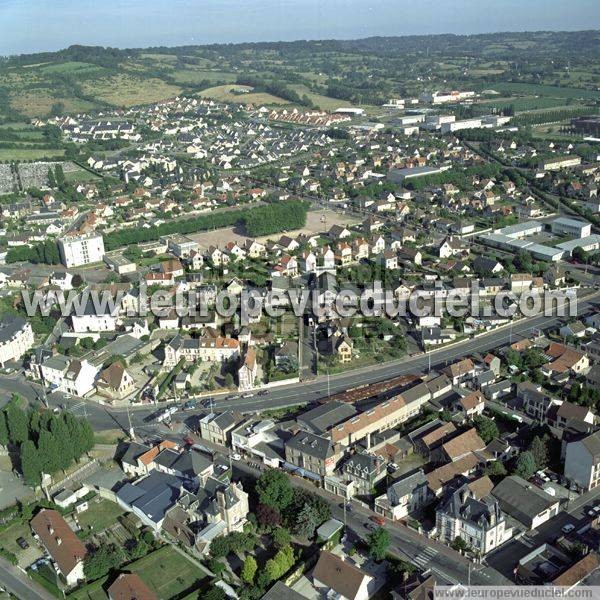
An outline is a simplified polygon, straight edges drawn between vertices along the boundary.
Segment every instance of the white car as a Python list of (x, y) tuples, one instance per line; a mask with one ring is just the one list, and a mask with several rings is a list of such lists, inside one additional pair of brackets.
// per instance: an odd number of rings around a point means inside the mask
[(575, 527), (572, 523), (568, 523), (570, 524), (567, 524), (562, 527), (562, 531), (563, 533), (567, 534), (574, 530), (575, 528)]
[(232, 459), (237, 461), (241, 460), (242, 457), (241, 456), (239, 453), (235, 453), (232, 455)]

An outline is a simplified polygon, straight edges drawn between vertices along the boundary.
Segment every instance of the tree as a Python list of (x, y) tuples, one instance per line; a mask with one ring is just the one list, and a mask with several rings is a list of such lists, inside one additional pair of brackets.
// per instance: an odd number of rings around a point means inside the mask
[(273, 532), (272, 536), (274, 544), (276, 548), (281, 548), (285, 546), (290, 544), (291, 540), (291, 535), (288, 529), (281, 527), (277, 527)]
[(216, 577), (220, 577), (223, 572), (226, 568), (224, 563), (216, 558), (212, 558), (209, 562), (208, 567), (213, 572)]
[(6, 447), (8, 443), (9, 439), (9, 434), (5, 414), (4, 412), (0, 412), (0, 446)]
[(451, 546), (452, 548), (458, 551), (464, 551), (462, 552), (469, 550), (469, 545), (460, 537), (458, 536), (452, 541)]
[(494, 461), (490, 463), (485, 467), (485, 474), (491, 477), (502, 477), (506, 475), (506, 469), (504, 465), (501, 461)]
[(249, 584), (253, 583), (256, 572), (258, 567), (257, 563), (255, 559), (252, 555), (248, 555), (245, 560), (242, 568), (240, 576), (243, 581)]
[(225, 592), (220, 586), (213, 585), (209, 590), (205, 592), (201, 592), (198, 596), (198, 600), (225, 600), (227, 597)]
[(305, 503), (301, 510), (296, 514), (295, 530), (296, 534), (308, 538), (313, 538), (316, 529), (320, 523), (319, 517), (316, 507), (309, 503)]
[(257, 481), (255, 487), (260, 503), (276, 509), (281, 512), (291, 504), (294, 494), (288, 476), (283, 471), (275, 469), (269, 469), (263, 472)]
[(498, 427), (494, 421), (486, 417), (480, 416), (476, 416), (473, 420), (476, 429), (479, 435), (483, 441), (487, 444), (500, 435)]
[(265, 566), (265, 570), (269, 582), (274, 581), (282, 576), (291, 568), (295, 561), (295, 559), (292, 547), (288, 545), (278, 551), (273, 558), (268, 560)]
[(533, 456), (536, 465), (538, 469), (544, 468), (548, 465), (549, 453), (547, 443), (547, 436), (541, 437), (535, 436), (530, 445), (530, 450)]
[(381, 526), (370, 533), (367, 539), (369, 555), (377, 562), (382, 561), (386, 555), (391, 542), (390, 533)]
[(84, 560), (84, 573), (87, 580), (92, 581), (100, 578), (107, 574), (112, 570), (120, 566), (126, 559), (125, 553), (122, 547), (112, 544), (106, 544), (97, 549), (93, 552), (88, 554)]
[(50, 474), (57, 472), (61, 467), (60, 454), (61, 450), (61, 446), (52, 432), (46, 430), (42, 430), (39, 435), (38, 446), (41, 455), (43, 472)]
[(17, 405), (18, 399), (17, 395), (13, 397), (6, 409), (6, 418), (8, 429), (10, 442), (14, 444), (20, 444), (28, 439), (28, 421), (27, 414)]
[(27, 484), (33, 487), (38, 487), (41, 483), (41, 479), (42, 467), (39, 453), (33, 441), (27, 440), (22, 445), (20, 450), (21, 470), (24, 479)]
[(524, 479), (528, 479), (534, 474), (537, 469), (535, 459), (533, 453), (530, 451), (525, 451), (520, 454), (516, 462), (514, 470), (515, 474), (520, 476)]
[(281, 516), (280, 512), (276, 509), (270, 506), (264, 504), (260, 504), (257, 506), (256, 515), (259, 523), (264, 527), (273, 527), (275, 528), (279, 526), (281, 522)]
[(218, 558), (227, 556), (231, 550), (229, 541), (227, 536), (220, 536), (213, 539), (210, 545), (210, 553), (213, 558)]

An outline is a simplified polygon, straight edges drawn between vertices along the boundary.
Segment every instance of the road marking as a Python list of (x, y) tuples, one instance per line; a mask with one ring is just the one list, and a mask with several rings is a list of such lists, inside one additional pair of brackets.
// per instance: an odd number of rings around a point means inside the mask
[(418, 566), (423, 568), (438, 554), (437, 550), (430, 547), (426, 547), (426, 548), (419, 553), (419, 554), (414, 557), (413, 562)]

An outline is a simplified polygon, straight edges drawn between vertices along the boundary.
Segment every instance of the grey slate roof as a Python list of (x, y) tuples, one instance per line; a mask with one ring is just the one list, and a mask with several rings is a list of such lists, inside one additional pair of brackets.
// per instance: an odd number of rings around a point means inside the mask
[(533, 518), (557, 502), (557, 500), (536, 486), (530, 483), (518, 476), (514, 475), (507, 477), (494, 487), (491, 493), (498, 500), (503, 511), (507, 513), (520, 522), (529, 527)]

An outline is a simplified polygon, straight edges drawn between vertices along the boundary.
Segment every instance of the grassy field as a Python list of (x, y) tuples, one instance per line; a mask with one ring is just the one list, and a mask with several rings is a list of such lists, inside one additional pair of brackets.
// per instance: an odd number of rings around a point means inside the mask
[(19, 148), (19, 149), (0, 149), (0, 162), (5, 161), (10, 161), (14, 160), (19, 161), (37, 160), (47, 158), (61, 158), (64, 154), (64, 150), (54, 149)]
[(234, 83), (237, 77), (235, 73), (229, 72), (211, 70), (193, 69), (188, 69), (174, 70), (171, 74), (176, 83), (185, 85), (186, 84), (197, 84), (203, 81)]
[(90, 501), (88, 510), (83, 512), (78, 515), (78, 519), (80, 524), (84, 530), (93, 525), (93, 530), (99, 532), (116, 523), (118, 517), (124, 514), (125, 511), (117, 504), (105, 499), (101, 499), (98, 503), (94, 500)]
[(536, 95), (554, 98), (565, 98), (600, 99), (600, 91), (587, 90), (571, 87), (563, 87), (547, 85), (541, 85), (525, 83), (501, 82), (486, 85), (487, 88), (491, 88), (502, 93), (511, 93), (529, 95)]
[(157, 78), (146, 79), (126, 74), (119, 74), (103, 78), (84, 81), (82, 87), (85, 93), (92, 95), (101, 101), (116, 106), (122, 106), (126, 107), (141, 104), (156, 102), (177, 96), (181, 92), (181, 88), (169, 84)]
[(83, 168), (79, 168), (79, 169), (65, 173), (65, 179), (70, 182), (92, 182), (100, 180), (100, 177)]
[(128, 566), (130, 571), (138, 574), (143, 581), (156, 593), (159, 598), (171, 598), (178, 595), (206, 577), (206, 573), (198, 568), (195, 564), (188, 560), (170, 546), (164, 547)]
[(294, 90), (301, 96), (305, 95), (309, 97), (312, 102), (322, 110), (328, 111), (332, 111), (343, 106), (347, 106), (349, 102), (312, 92), (310, 89), (303, 85), (293, 85), (289, 87)]
[(486, 100), (481, 102), (491, 109), (496, 108), (501, 109), (511, 105), (513, 106), (515, 111), (527, 111), (560, 107), (564, 106), (565, 102), (565, 98), (555, 98), (543, 96), (526, 96), (522, 97), (507, 97), (491, 100)]
[(218, 101), (225, 102), (234, 102), (244, 104), (258, 104), (263, 105), (276, 104), (280, 105), (289, 104), (286, 100), (267, 93), (257, 92), (251, 92), (243, 94), (237, 94), (232, 92), (232, 90), (239, 89), (252, 89), (246, 86), (236, 85), (225, 85), (208, 88), (198, 93), (199, 96), (205, 98), (211, 98)]

